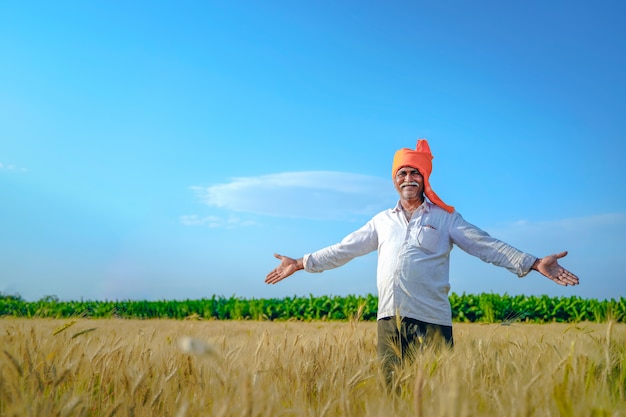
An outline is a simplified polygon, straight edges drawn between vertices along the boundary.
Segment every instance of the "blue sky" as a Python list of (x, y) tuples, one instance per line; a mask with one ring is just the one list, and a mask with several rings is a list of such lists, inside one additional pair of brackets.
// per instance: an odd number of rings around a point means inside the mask
[(622, 22), (626, 7), (619, 1), (436, 2), (416, 1), (264, 1), (121, 1), (1, 2), (0, 16), (0, 291), (33, 300), (52, 294), (62, 299), (187, 299), (218, 295), (262, 298), (301, 295), (375, 294), (375, 253), (355, 260), (341, 268), (319, 274), (300, 273), (272, 287), (262, 282), (275, 263), (274, 252), (296, 257), (336, 242), (397, 201), (389, 172), (394, 152), (427, 137), (435, 157), (431, 184), (436, 192), (469, 221), (521, 249), (539, 256), (566, 250), (571, 253), (561, 262), (581, 277), (581, 286), (562, 288), (533, 272), (524, 279), (453, 249), (450, 279), (453, 292), (568, 295), (602, 299), (626, 296), (626, 211), (624, 159), (626, 123), (626, 27)]

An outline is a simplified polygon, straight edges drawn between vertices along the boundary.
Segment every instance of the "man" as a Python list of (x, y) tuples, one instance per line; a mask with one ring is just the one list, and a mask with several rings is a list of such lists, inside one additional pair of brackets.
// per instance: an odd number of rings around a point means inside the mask
[(393, 366), (399, 363), (418, 345), (441, 337), (449, 345), (453, 345), (451, 310), (448, 295), (450, 289), (449, 278), (449, 256), (454, 244), (470, 254), (490, 263), (506, 268), (521, 277), (535, 270), (560, 285), (578, 285), (579, 278), (558, 264), (558, 260), (568, 254), (564, 252), (540, 258), (530, 255), (490, 236), (486, 232), (467, 222), (452, 207), (447, 205), (435, 194), (429, 183), (433, 157), (426, 139), (419, 139), (415, 150), (405, 148), (397, 151), (392, 164), (392, 177), (400, 198), (395, 207), (377, 214), (361, 228), (345, 237), (341, 242), (296, 259), (274, 254), (281, 264), (266, 276), (265, 283), (274, 284), (302, 269), (311, 272), (319, 272), (341, 266), (356, 257), (378, 250), (377, 285), (379, 297), (378, 306), (378, 355), (382, 362), (387, 381), (391, 381)]

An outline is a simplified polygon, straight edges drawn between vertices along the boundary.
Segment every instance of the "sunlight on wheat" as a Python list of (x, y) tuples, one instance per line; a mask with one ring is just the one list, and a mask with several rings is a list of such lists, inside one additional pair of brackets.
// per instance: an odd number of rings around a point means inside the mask
[(376, 359), (376, 324), (371, 322), (292, 322), (132, 320), (85, 320), (18, 319), (2, 318), (0, 324), (0, 416), (160, 416), (183, 417), (208, 416), (224, 417), (237, 416), (430, 416), (560, 416), (573, 415), (626, 416), (626, 325), (612, 322), (605, 324), (589, 323), (536, 325), (518, 322), (513, 325), (455, 324), (455, 349), (420, 348), (415, 361), (398, 370), (393, 393), (386, 393)]

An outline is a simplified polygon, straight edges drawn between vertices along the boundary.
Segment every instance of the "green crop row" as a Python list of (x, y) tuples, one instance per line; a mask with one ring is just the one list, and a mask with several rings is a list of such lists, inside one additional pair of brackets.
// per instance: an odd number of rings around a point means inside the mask
[(465, 294), (459, 295), (452, 293), (449, 298), (452, 306), (453, 320), (459, 322), (474, 322), (505, 323), (517, 321), (527, 321), (539, 323), (556, 322), (580, 322), (584, 321), (601, 322), (613, 321), (620, 322), (626, 322), (626, 298), (621, 297), (617, 300), (613, 299), (609, 300), (586, 299), (574, 296), (570, 297), (528, 296), (515, 296), (483, 293), (477, 295)]
[[(49, 296), (37, 301), (29, 302), (18, 296), (0, 294), (0, 316), (51, 318), (64, 318), (73, 317), (155, 319), (159, 318), (184, 319), (193, 318), (227, 320), (360, 320), (370, 321), (375, 320), (378, 300), (376, 296), (346, 296), (294, 297), (263, 299), (251, 299), (217, 296), (194, 300), (168, 301), (60, 301), (57, 297)], [(607, 300), (584, 299), (579, 297), (517, 296), (491, 294), (459, 294), (451, 293), (450, 298), (453, 320), (459, 322), (507, 323), (517, 321), (526, 321), (538, 323), (555, 322), (607, 321), (626, 322), (626, 298)]]

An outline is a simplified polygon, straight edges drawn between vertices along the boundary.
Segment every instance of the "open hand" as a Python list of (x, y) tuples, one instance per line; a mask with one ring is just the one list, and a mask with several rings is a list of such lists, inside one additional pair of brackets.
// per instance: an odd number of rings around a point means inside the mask
[(560, 285), (566, 286), (579, 284), (579, 279), (576, 275), (559, 265), (558, 259), (565, 257), (569, 252), (565, 251), (560, 253), (547, 256), (537, 260), (533, 266), (533, 269), (535, 269), (543, 275)]
[(270, 284), (274, 284), (286, 278), (301, 269), (304, 269), (303, 262), (302, 258), (298, 259), (297, 260), (289, 257), (277, 254), (273, 256), (281, 261), (278, 267), (273, 270), (266, 276), (265, 283)]

